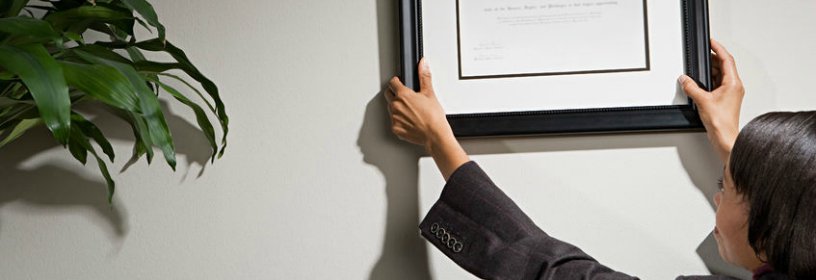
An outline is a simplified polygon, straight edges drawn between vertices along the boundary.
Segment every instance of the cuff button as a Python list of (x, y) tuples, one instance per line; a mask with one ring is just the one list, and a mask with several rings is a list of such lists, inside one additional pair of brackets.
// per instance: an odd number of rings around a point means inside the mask
[(436, 231), (435, 236), (438, 238), (442, 238), (443, 235), (447, 234), (445, 229), (443, 228), (439, 228), (437, 232)]
[(457, 253), (461, 252), (463, 249), (463, 245), (462, 243), (457, 241), (453, 246), (453, 251)]
[(441, 240), (443, 243), (447, 243), (450, 239), (451, 241), (451, 237), (449, 233), (445, 233), (441, 238)]

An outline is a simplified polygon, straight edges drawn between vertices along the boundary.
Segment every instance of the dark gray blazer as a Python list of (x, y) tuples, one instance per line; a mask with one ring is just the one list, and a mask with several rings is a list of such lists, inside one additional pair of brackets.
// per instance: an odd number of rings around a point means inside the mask
[[(475, 162), (469, 162), (458, 169), (452, 174), (443, 190), (440, 198), (433, 206), (420, 225), (421, 235), (461, 267), (480, 278), (487, 279), (636, 279), (638, 278), (611, 269), (601, 264), (578, 248), (572, 245), (549, 236), (543, 231), (508, 197), (497, 187)], [(736, 279), (723, 276), (681, 276), (676, 279)], [(758, 279), (786, 279), (772, 274), (767, 274)]]

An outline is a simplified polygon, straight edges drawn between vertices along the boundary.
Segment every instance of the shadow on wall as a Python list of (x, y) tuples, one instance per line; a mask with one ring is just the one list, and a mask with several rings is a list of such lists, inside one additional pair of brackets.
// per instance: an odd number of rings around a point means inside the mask
[[(90, 170), (94, 177), (89, 178), (75, 171), (81, 168), (52, 137), (45, 127), (40, 127), (31, 131), (13, 143), (0, 150), (0, 169), (3, 173), (0, 188), (0, 211), (5, 204), (14, 202), (27, 204), (34, 209), (66, 209), (80, 207), (93, 208), (92, 215), (87, 218), (106, 232), (114, 244), (122, 244), (128, 232), (127, 214), (123, 201), (114, 196), (113, 204), (107, 203), (107, 187), (102, 177), (98, 173), (93, 160), (89, 159), (89, 165), (83, 168)], [(209, 158), (209, 144), (197, 128), (178, 116), (167, 113), (166, 119), (174, 137), (178, 155), (185, 155), (190, 166), (194, 163), (202, 165), (202, 172)], [(133, 134), (129, 125), (109, 113), (93, 108), (81, 111), (98, 116), (94, 121), (111, 141), (132, 141)], [(57, 149), (66, 154), (66, 159), (72, 162), (69, 167), (51, 162), (31, 168), (23, 167), (23, 163), (41, 153), (53, 149)], [(159, 152), (154, 159), (153, 164), (165, 164)], [(115, 180), (119, 177), (113, 165), (109, 164), (109, 168)], [(117, 158), (120, 162), (128, 156), (120, 153)], [(165, 113), (169, 110), (166, 102), (161, 103)], [(117, 188), (134, 187), (118, 184)], [(4, 236), (0, 230), (0, 239)]]
[[(369, 280), (389, 279), (431, 279), (425, 242), (418, 233), (419, 218), (418, 175), (419, 158), (423, 153), (422, 149), (400, 141), (390, 132), (386, 106), (383, 93), (379, 92), (367, 103), (363, 123), (358, 136), (357, 145), (363, 155), (363, 161), (378, 168), (385, 179), (385, 191), (387, 203), (387, 209), (382, 250), (380, 257), (371, 270)], [(396, 74), (398, 41), (397, 20), (397, 1), (387, 0), (376, 0), (380, 70), (380, 81), (387, 81)], [(381, 186), (374, 186), (373, 192), (381, 191)]]
[[(470, 155), (487, 154), (502, 154), (546, 152), (603, 150), (614, 149), (631, 149), (657, 147), (676, 147), (678, 155), (682, 165), (695, 186), (707, 199), (713, 211), (716, 207), (713, 202), (713, 197), (718, 189), (716, 182), (722, 175), (722, 165), (719, 159), (713, 151), (704, 133), (663, 133), (659, 134), (636, 134), (581, 136), (549, 138), (522, 138), (502, 140), (466, 140), (461, 142)], [(711, 234), (696, 248), (697, 254), (713, 274), (727, 275), (744, 279), (751, 279), (751, 274), (743, 269), (726, 263), (720, 258), (715, 240)]]
[[(418, 176), (418, 163), (422, 153), (421, 149), (412, 146), (397, 139), (394, 135), (390, 134), (389, 123), (386, 118), (385, 102), (380, 93), (367, 104), (364, 122), (359, 134), (358, 145), (363, 155), (363, 161), (378, 168), (385, 179), (385, 191), (387, 202), (386, 224), (384, 241), (380, 258), (372, 269), (369, 279), (373, 280), (388, 279), (431, 279), (425, 243), (418, 233), (419, 217)], [(379, 188), (371, 191), (380, 191)]]
[(32, 206), (36, 209), (67, 209), (79, 206), (93, 209), (93, 215), (87, 218), (105, 231), (114, 243), (121, 241), (127, 233), (126, 213), (123, 209), (121, 201), (114, 199), (113, 205), (107, 204), (106, 185), (102, 178), (90, 179), (75, 173), (76, 168), (64, 167), (54, 163), (47, 163), (30, 169), (20, 167), (20, 164), (44, 151), (59, 147), (45, 127), (39, 127), (6, 147), (0, 153), (0, 170), (4, 170), (3, 183), (0, 187), (0, 208), (6, 204), (14, 202), (21, 202)]

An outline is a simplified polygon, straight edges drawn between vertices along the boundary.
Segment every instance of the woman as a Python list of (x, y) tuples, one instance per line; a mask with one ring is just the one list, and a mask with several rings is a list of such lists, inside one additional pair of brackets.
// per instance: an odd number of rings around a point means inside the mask
[[(714, 71), (717, 88), (711, 92), (705, 91), (687, 76), (681, 76), (679, 81), (686, 92), (697, 104), (710, 141), (725, 166), (721, 189), (714, 197), (717, 208), (715, 234), (720, 254), (724, 260), (754, 272), (754, 279), (816, 279), (816, 149), (816, 112), (774, 113), (761, 116), (751, 122), (739, 133), (739, 115), (744, 92), (733, 58), (723, 46), (712, 40)], [(417, 93), (405, 87), (397, 78), (391, 80), (386, 96), (394, 133), (405, 141), (423, 146), (432, 157), (447, 182), (439, 200), (431, 209), (420, 225), (422, 235), (459, 265), (480, 278), (497, 279), (632, 279), (632, 277), (604, 266), (576, 247), (549, 236), (536, 226), (488, 177), (466, 154), (455, 138), (433, 90), (428, 62), (423, 60), (419, 66), (421, 90)], [(726, 279), (718, 276), (678, 277), (678, 279)]]

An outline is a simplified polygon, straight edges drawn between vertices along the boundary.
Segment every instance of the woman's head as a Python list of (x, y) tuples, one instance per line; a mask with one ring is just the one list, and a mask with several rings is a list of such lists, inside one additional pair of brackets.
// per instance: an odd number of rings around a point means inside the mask
[[(717, 215), (719, 231), (740, 229), (741, 233), (719, 238), (721, 253), (726, 260), (750, 268), (754, 265), (749, 255), (754, 254), (754, 263), (758, 258), (772, 266), (776, 271), (785, 273), (796, 278), (816, 278), (816, 112), (770, 113), (754, 119), (740, 132), (732, 151), (730, 161), (726, 167), (724, 179), (725, 190), (721, 194)], [(721, 217), (721, 211), (733, 217)], [(738, 222), (741, 214), (745, 222)], [(745, 246), (752, 250), (747, 254)], [(730, 206), (734, 209), (721, 209)]]

